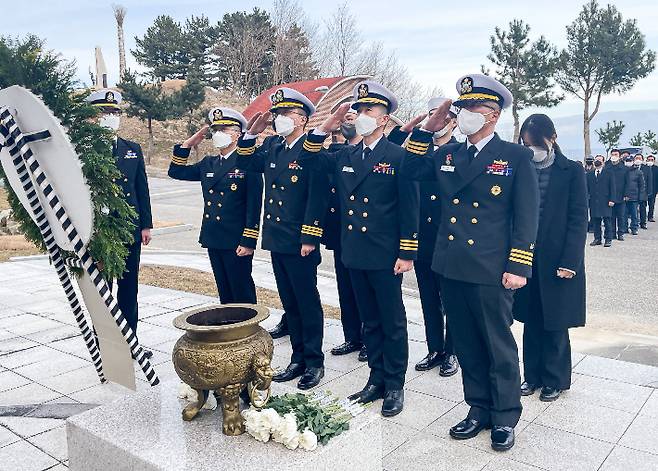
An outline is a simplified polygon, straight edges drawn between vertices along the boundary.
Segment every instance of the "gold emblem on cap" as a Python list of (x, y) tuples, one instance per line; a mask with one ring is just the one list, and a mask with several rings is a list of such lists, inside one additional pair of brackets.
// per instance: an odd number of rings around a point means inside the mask
[(213, 112), (213, 121), (218, 121), (222, 119), (223, 118), (223, 114), (221, 110), (222, 109), (215, 109)]
[(293, 175), (292, 177), (291, 175), (291, 179), (292, 183), (296, 183), (298, 181), (298, 177), (297, 175)]
[(237, 189), (237, 184), (233, 183), (234, 184), (231, 184), (230, 188), (232, 191), (236, 191)]
[(110, 103), (115, 101), (115, 97), (113, 92), (112, 91), (108, 91), (105, 96), (105, 100)]
[(367, 97), (369, 92), (368, 87), (368, 85), (364, 83), (362, 83), (358, 88), (358, 98), (363, 98)]
[(275, 104), (279, 103), (283, 101), (284, 101), (284, 92), (282, 89), (278, 89), (272, 97), (272, 103)]
[(497, 196), (501, 194), (502, 193), (502, 189), (498, 185), (494, 185), (490, 190), (492, 195)]
[(464, 77), (461, 82), (461, 93), (464, 94), (472, 92), (473, 88), (473, 79), (470, 77)]

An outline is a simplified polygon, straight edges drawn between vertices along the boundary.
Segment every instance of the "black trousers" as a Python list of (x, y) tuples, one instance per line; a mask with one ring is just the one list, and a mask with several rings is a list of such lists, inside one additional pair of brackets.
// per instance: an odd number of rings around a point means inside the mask
[(530, 281), (530, 315), (524, 324), (523, 343), (524, 379), (529, 383), (565, 390), (570, 388), (572, 367), (571, 358), (571, 349), (568, 329), (549, 331), (544, 328), (544, 315), (541, 303), (541, 295), (538, 282), (533, 277)]
[(395, 275), (392, 268), (385, 270), (366, 270), (350, 269), (350, 274), (359, 311), (363, 324), (363, 338), (368, 354), (368, 364), (371, 370), (368, 383), (377, 386), (384, 386), (386, 391), (399, 390), (403, 388), (408, 361), (408, 338), (406, 313), (402, 298), (402, 275)]
[(653, 195), (649, 195), (648, 204), (648, 219), (654, 219), (654, 212), (655, 208), (656, 194), (651, 194)]
[(511, 331), (513, 292), (501, 286), (482, 285), (442, 278), (442, 287), (443, 303), (451, 330), (452, 338), (462, 370), (462, 376), (465, 400), (470, 407), (468, 417), (487, 423), (500, 426), (516, 426), (520, 417), (522, 409), (520, 398), (520, 372), (517, 346)]
[(240, 257), (236, 253), (235, 249), (218, 249), (208, 248), (208, 253), (219, 295), (221, 304), (238, 303), (245, 303), (256, 304), (256, 291), (254, 282), (252, 276), (252, 269), (253, 255)]
[(342, 255), (340, 247), (334, 250), (334, 263), (341, 316), (341, 320), (345, 341), (347, 342), (362, 343), (362, 323), (359, 312), (353, 287), (349, 269), (342, 263), (341, 258)]
[(639, 203), (639, 213), (640, 225), (642, 226), (646, 226), (647, 220), (647, 207), (648, 201), (644, 201), (640, 200)]
[(444, 312), (441, 299), (440, 282), (440, 276), (431, 270), (431, 264), (424, 261), (415, 261), (414, 266), (419, 292), (425, 327), (426, 339), (429, 353), (435, 352), (451, 354), (454, 353), (445, 320)]
[(299, 363), (304, 364), (308, 367), (322, 367), (324, 363), (324, 356), (322, 349), (324, 318), (319, 293), (317, 287), (317, 268), (321, 260), (319, 249), (304, 257), (298, 254), (271, 253), (272, 263), (278, 291), (286, 314), (292, 348), (291, 363)]
[(613, 207), (612, 226), (617, 236), (622, 236), (625, 234), (626, 230), (628, 224), (626, 218), (627, 217), (626, 210), (626, 204), (623, 200), (622, 202), (615, 202), (615, 205)]
[(592, 220), (594, 236), (595, 240), (602, 240), (602, 229), (601, 225), (603, 222), (605, 231), (603, 235), (606, 241), (612, 240), (615, 236), (615, 230), (613, 226), (612, 218), (608, 217), (593, 217)]
[(128, 246), (129, 253), (126, 259), (126, 268), (121, 278), (117, 279), (117, 303), (133, 332), (137, 333), (138, 313), (138, 281), (141, 252), (141, 240)]

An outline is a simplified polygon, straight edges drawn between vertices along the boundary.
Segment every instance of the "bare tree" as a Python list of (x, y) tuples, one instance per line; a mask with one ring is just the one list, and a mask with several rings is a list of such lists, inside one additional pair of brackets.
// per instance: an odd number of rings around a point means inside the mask
[(127, 12), (126, 8), (121, 5), (113, 4), (112, 6), (117, 25), (118, 46), (119, 56), (119, 78), (121, 79), (124, 75), (126, 71), (125, 42), (124, 39), (124, 31), (123, 26), (125, 17)]
[(329, 65), (328, 69), (335, 75), (344, 76), (353, 72), (356, 65), (355, 61), (360, 51), (361, 45), (360, 34), (357, 28), (356, 21), (349, 8), (347, 2), (345, 2), (337, 8), (333, 14), (325, 23), (325, 33), (322, 46), (327, 57), (324, 58), (325, 66)]

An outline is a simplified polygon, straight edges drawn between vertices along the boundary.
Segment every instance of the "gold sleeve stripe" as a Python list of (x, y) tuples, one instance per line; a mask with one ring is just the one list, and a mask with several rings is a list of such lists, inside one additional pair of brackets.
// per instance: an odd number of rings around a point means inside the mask
[(239, 155), (251, 155), (255, 152), (256, 148), (257, 147), (254, 146), (246, 148), (239, 147), (235, 150), (238, 154)]
[(309, 142), (310, 141), (305, 141), (303, 145), (303, 149), (309, 152), (317, 153), (318, 151), (319, 153), (322, 148), (322, 144), (317, 145)]
[(533, 257), (533, 252), (525, 251), (518, 249), (513, 248), (511, 249), (511, 253), (513, 253), (522, 255), (526, 255), (532, 257)]
[(403, 245), (413, 247), (418, 247), (418, 244), (409, 243), (401, 241), (400, 244), (401, 245)]
[(511, 255), (510, 253), (510, 257), (514, 257), (520, 259), (526, 260), (530, 262), (534, 261), (533, 260), (533, 257), (529, 257), (529, 256), (512, 253)]
[(187, 159), (185, 158), (173, 157), (171, 162), (177, 165), (186, 165), (187, 163)]
[(408, 247), (400, 245), (400, 250), (413, 251), (418, 251), (418, 248), (416, 247)]
[(408, 243), (418, 245), (419, 241), (414, 239), (400, 239), (400, 242), (403, 243)]
[(301, 229), (302, 231), (303, 232), (308, 233), (312, 232), (313, 233), (317, 233), (322, 234), (323, 230), (322, 228), (313, 226), (303, 225)]
[(407, 144), (407, 146), (411, 146), (415, 148), (424, 149), (430, 148), (429, 147), (429, 143), (421, 143), (414, 141), (409, 141)]
[(533, 265), (532, 261), (528, 261), (528, 260), (518, 258), (511, 256), (509, 258), (510, 261), (531, 266)]
[(249, 238), (258, 239), (258, 233), (254, 234), (252, 233), (248, 233), (245, 231), (242, 236), (245, 237)]
[(245, 228), (243, 232), (245, 233), (249, 233), (256, 234), (256, 236), (259, 232), (258, 230), (247, 228)]
[(407, 151), (411, 153), (417, 154), (418, 155), (422, 155), (426, 154), (426, 150), (424, 151), (419, 151), (412, 148), (407, 148)]

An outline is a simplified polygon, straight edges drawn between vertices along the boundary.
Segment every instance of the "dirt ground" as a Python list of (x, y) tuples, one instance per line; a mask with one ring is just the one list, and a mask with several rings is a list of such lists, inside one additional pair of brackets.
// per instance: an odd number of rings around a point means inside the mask
[[(218, 296), (216, 285), (212, 274), (199, 270), (169, 266), (157, 265), (142, 265), (140, 268), (140, 283), (157, 287), (177, 290), (214, 297)], [(258, 303), (272, 308), (283, 309), (277, 292), (267, 289), (256, 287)], [(324, 317), (336, 319), (340, 319), (340, 310), (334, 306), (323, 305)]]
[(0, 188), (0, 211), (11, 208), (10, 207), (7, 198), (6, 190), (4, 188)]
[(23, 235), (0, 235), (0, 262), (7, 262), (11, 257), (20, 256), (36, 255), (40, 253), (38, 249), (31, 243), (26, 240)]

